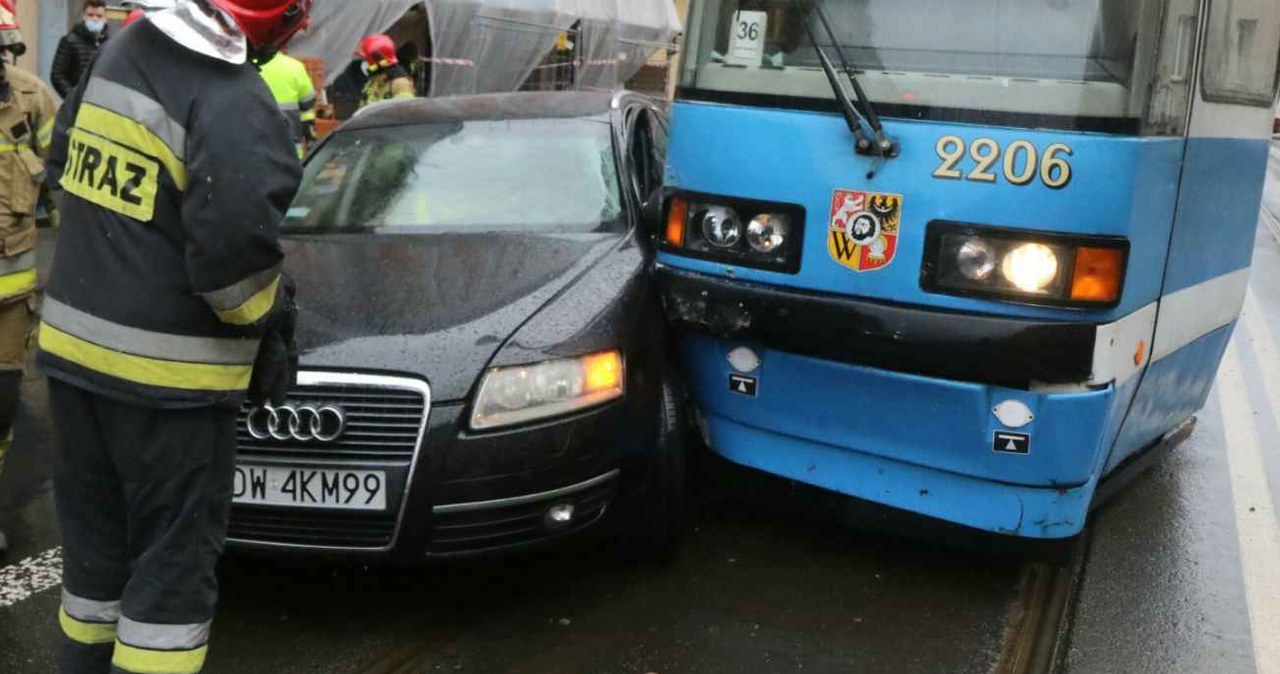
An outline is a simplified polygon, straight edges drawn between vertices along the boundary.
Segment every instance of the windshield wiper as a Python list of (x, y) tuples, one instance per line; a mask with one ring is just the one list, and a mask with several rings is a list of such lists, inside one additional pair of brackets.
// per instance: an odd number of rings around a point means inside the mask
[[(851, 84), (858, 102), (866, 114), (861, 114), (848, 95), (830, 58), (819, 42), (810, 22), (804, 18), (805, 12), (800, 0), (793, 0), (793, 4), (801, 15), (807, 35), (817, 54), (823, 71), (828, 80), (846, 122), (856, 139), (856, 149), (859, 154), (874, 155), (887, 159), (899, 156), (899, 144), (886, 135), (878, 115), (840, 47), (830, 23), (818, 0), (811, 3), (811, 7), (818, 17), (831, 44), (835, 46), (844, 72)], [(863, 126), (864, 121), (872, 132), (869, 136)]]

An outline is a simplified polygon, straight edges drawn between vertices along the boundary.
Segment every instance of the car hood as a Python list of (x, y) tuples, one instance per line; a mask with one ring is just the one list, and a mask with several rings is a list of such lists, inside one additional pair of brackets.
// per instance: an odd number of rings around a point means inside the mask
[(622, 237), (616, 234), (544, 235), (519, 233), (445, 234), (360, 234), (286, 237), (287, 269), (298, 285), (298, 340), (303, 368), (369, 371), (417, 375), (431, 383), (433, 400), (444, 402), (465, 399), (497, 349), (529, 318), (618, 244)]

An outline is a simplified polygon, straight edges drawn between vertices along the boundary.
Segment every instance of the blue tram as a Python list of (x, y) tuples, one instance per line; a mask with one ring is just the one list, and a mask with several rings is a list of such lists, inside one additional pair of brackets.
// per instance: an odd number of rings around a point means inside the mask
[(1246, 293), (1277, 89), (1280, 2), (1259, 0), (693, 0), (670, 134), (657, 268), (665, 306), (681, 329), (680, 356), (708, 446), (732, 461), (842, 493), (982, 530), (1029, 538), (1062, 539), (1081, 532), (1100, 483), (1186, 425), (1205, 401)]

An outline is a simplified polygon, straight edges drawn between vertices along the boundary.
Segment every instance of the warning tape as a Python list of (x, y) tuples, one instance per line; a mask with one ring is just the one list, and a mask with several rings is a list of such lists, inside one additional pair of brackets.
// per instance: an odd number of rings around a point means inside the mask
[(470, 59), (463, 59), (436, 57), (420, 57), (420, 61), (426, 63), (464, 67), (475, 67), (475, 62)]

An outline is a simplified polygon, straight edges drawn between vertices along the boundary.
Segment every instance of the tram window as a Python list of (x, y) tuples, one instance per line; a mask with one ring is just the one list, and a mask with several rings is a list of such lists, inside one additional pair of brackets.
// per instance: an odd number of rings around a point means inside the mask
[[(813, 27), (820, 45), (832, 57), (839, 51), (857, 71), (868, 96), (888, 115), (1046, 127), (1083, 128), (1121, 133), (1140, 133), (1156, 80), (1166, 12), (1172, 0), (817, 0), (800, 4), (790, 0), (693, 0), (682, 94), (745, 104), (778, 105), (793, 101), (795, 106), (808, 109), (834, 98), (804, 26)], [(803, 7), (819, 5), (830, 19), (834, 40), (810, 12)]]
[(1277, 74), (1280, 70), (1280, 25), (1274, 20), (1277, 9), (1274, 0), (1233, 0), (1229, 2), (1215, 2), (1211, 5), (1203, 74), (1204, 97), (1209, 101), (1261, 107), (1270, 107), (1275, 101), (1277, 89)]

